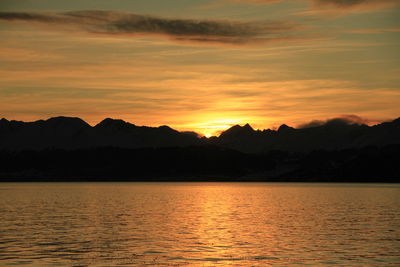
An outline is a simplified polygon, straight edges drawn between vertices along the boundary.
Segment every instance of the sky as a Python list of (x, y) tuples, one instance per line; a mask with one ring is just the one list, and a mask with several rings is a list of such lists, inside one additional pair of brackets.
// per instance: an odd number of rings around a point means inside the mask
[(12, 120), (32, 121), (57, 116), (78, 116), (94, 126), (105, 118), (123, 119), (136, 125), (156, 126), (167, 125), (177, 130), (194, 131), (207, 136), (216, 135), (233, 125), (249, 123), (256, 129), (275, 128), (284, 123), (295, 127), (313, 120), (324, 120), (336, 117), (345, 117), (371, 124), (400, 117), (400, 0), (149, 0), (0, 0), (0, 116)]

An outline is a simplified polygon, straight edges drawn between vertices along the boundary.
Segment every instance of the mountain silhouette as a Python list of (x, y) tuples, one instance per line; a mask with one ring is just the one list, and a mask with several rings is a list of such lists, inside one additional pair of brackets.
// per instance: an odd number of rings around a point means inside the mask
[(124, 121), (107, 118), (102, 121), (93, 127), (88, 124), (79, 118), (61, 117), (56, 117), (45, 120), (41, 120), (33, 122), (9, 121), (5, 119), (0, 119), (0, 149), (20, 150), (25, 149), (35, 149), (39, 150), (52, 148), (67, 149), (92, 148), (95, 147), (114, 147), (129, 148), (152, 147), (177, 146), (185, 146), (199, 144), (201, 140), (192, 133), (180, 132), (174, 130), (167, 126), (153, 127), (138, 126)]
[(234, 126), (221, 133), (219, 137), (201, 137), (193, 132), (179, 132), (167, 126), (153, 127), (139, 126), (120, 120), (107, 118), (92, 127), (80, 118), (56, 117), (32, 122), (0, 120), (0, 181), (159, 181), (277, 181), (318, 182), (399, 182), (400, 172), (400, 119), (371, 126), (353, 123), (342, 119), (333, 119), (323, 123), (312, 123), (299, 128), (293, 128), (284, 124), (276, 130), (255, 130), (248, 124)]
[(324, 124), (312, 127), (295, 129), (284, 124), (279, 127), (277, 131), (271, 130), (253, 130), (248, 124), (242, 127), (238, 125), (234, 126), (221, 134), (219, 138), (211, 139), (214, 144), (231, 148), (244, 152), (255, 153), (259, 153), (277, 150), (296, 152), (307, 152), (315, 150), (338, 150), (352, 148), (358, 148), (368, 146), (383, 146), (391, 144), (400, 144), (400, 118), (391, 122), (387, 122), (373, 126), (351, 123), (341, 119), (334, 119), (328, 121)]
[(248, 123), (243, 126), (235, 125), (221, 133), (219, 137), (208, 138), (202, 137), (193, 132), (179, 132), (167, 126), (154, 127), (138, 126), (122, 120), (107, 118), (92, 127), (80, 118), (64, 117), (55, 117), (47, 120), (41, 120), (33, 122), (11, 121), (4, 118), (0, 120), (0, 149), (11, 150), (17, 150), (30, 149), (39, 150), (52, 148), (57, 149), (75, 149), (105, 147), (134, 148), (153, 147), (184, 147), (198, 145), (213, 145), (250, 153), (264, 153), (276, 150), (295, 152), (309, 152), (315, 150), (337, 150), (370, 146), (383, 146), (393, 144), (400, 144), (400, 118), (373, 126), (352, 123), (342, 119), (332, 119), (321, 125), (314, 125), (297, 129), (283, 124), (276, 130), (254, 130)]

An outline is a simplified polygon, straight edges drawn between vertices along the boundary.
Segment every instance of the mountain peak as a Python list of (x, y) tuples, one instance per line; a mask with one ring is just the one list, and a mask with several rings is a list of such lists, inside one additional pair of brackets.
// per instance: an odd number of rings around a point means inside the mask
[(400, 117), (396, 119), (391, 122), (395, 124), (400, 124)]
[(4, 128), (2, 127), (9, 127), (7, 126), (11, 123), (7, 120), (8, 119), (2, 118), (0, 120), (0, 127)]
[(60, 116), (56, 117), (52, 117), (45, 121), (42, 121), (47, 125), (48, 125), (52, 127), (70, 127), (77, 128), (90, 127), (90, 125), (83, 120), (77, 117), (71, 117)]
[(278, 128), (278, 132), (282, 133), (283, 132), (288, 132), (296, 129), (293, 129), (295, 128), (289, 126), (285, 124), (283, 124)]
[(226, 132), (229, 131), (246, 132), (250, 132), (254, 131), (252, 127), (251, 128), (250, 124), (246, 123), (244, 126), (236, 125), (233, 126), (226, 131)]
[(103, 120), (94, 127), (102, 127), (100, 128), (107, 127), (123, 127), (129, 125), (134, 125), (123, 120), (119, 119), (106, 118)]
[(177, 133), (179, 132), (166, 125), (161, 125), (163, 126), (159, 126), (158, 129), (165, 133)]
[(172, 130), (172, 128), (166, 125), (163, 125), (158, 127), (160, 129), (165, 129)]
[(249, 131), (254, 131), (254, 130), (249, 123), (247, 123), (241, 128), (244, 129), (245, 129)]
[(59, 122), (66, 122), (71, 121), (82, 122), (86, 123), (85, 121), (78, 117), (74, 117), (60, 116), (55, 116), (57, 117), (52, 117), (46, 120), (48, 122), (56, 121)]
[(220, 136), (221, 137), (233, 136), (244, 135), (248, 135), (255, 132), (254, 131), (254, 130), (248, 123), (243, 126), (237, 125), (235, 125), (223, 132), (222, 133)]

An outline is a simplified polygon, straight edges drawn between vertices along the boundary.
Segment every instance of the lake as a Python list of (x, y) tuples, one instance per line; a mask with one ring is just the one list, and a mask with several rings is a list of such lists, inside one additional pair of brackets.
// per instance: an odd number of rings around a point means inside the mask
[(281, 183), (20, 183), (0, 183), (0, 265), (71, 266), (146, 266), (218, 266), (319, 265), (337, 264), (346, 265), (400, 265), (400, 184), (323, 184)]

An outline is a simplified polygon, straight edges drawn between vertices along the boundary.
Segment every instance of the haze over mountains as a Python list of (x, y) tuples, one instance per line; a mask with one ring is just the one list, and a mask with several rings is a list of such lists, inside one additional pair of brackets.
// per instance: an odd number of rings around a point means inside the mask
[(56, 117), (51, 119), (32, 122), (10, 121), (6, 119), (0, 119), (0, 149), (7, 150), (22, 150), (31, 149), (35, 150), (50, 149), (77, 149), (101, 147), (135, 148), (154, 147), (185, 147), (190, 146), (213, 145), (232, 149), (247, 153), (260, 153), (278, 150), (292, 152), (307, 152), (315, 150), (337, 150), (370, 146), (383, 146), (391, 144), (400, 144), (400, 118), (392, 121), (370, 126), (356, 123), (343, 119), (332, 119), (322, 124), (312, 125), (296, 129), (283, 124), (278, 130), (255, 130), (248, 124), (242, 126), (236, 125), (221, 133), (219, 137), (204, 138), (193, 132), (179, 132), (167, 126), (154, 127), (138, 126), (121, 120), (107, 119), (92, 127), (80, 118), (64, 117)]

